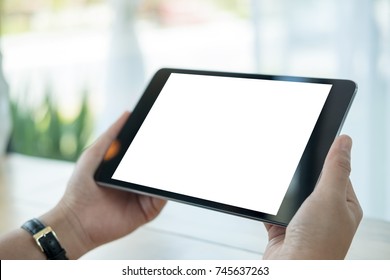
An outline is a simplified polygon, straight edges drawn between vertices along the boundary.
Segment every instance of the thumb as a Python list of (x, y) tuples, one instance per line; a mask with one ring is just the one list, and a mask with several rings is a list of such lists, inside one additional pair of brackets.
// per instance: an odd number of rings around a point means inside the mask
[(331, 147), (326, 158), (323, 168), (322, 172), (321, 177), (317, 185), (316, 190), (327, 193), (342, 192), (346, 193), (346, 190), (349, 182), (349, 178), (351, 171), (351, 156), (352, 140), (348, 135), (343, 135), (336, 138)]
[(108, 149), (119, 133), (120, 130), (124, 125), (126, 121), (130, 115), (130, 112), (126, 111), (121, 116), (116, 122), (112, 124), (110, 128), (98, 138), (96, 142), (83, 153), (79, 161), (80, 163), (85, 165), (92, 170), (95, 170), (103, 159)]

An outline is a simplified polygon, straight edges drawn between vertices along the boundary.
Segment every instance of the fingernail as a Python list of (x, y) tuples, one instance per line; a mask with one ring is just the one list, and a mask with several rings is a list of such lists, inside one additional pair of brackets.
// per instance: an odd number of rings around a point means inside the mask
[(349, 153), (347, 154), (350, 154), (352, 146), (352, 140), (349, 136), (345, 135), (343, 135), (342, 137), (341, 135), (340, 148), (343, 150), (347, 152)]

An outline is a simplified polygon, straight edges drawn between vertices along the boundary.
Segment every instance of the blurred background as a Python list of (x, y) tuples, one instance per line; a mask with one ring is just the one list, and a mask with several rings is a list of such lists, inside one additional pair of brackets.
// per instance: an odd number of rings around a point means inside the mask
[[(390, 90), (390, 1), (386, 0), (294, 0), (61, 0), (0, 0), (1, 47), (3, 70), (8, 86), (3, 83), (2, 91), (9, 94), (1, 99), (1, 108), (9, 102), (10, 119), (13, 123), (10, 150), (29, 155), (74, 161), (85, 146), (104, 130), (125, 110), (131, 110), (154, 72), (161, 67), (175, 67), (270, 74), (297, 75), (351, 79), (358, 83), (359, 90), (342, 132), (351, 135), (354, 139), (352, 180), (366, 215), (370, 217), (390, 220), (390, 150), (387, 145), (390, 138), (389, 94)], [(5, 123), (7, 117), (2, 115), (1, 122)]]

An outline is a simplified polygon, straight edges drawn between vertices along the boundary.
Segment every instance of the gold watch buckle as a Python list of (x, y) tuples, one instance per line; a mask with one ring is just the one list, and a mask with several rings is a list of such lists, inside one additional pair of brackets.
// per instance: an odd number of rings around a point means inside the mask
[(43, 253), (44, 251), (40, 243), (40, 239), (45, 237), (50, 233), (52, 233), (56, 239), (57, 237), (55, 233), (50, 226), (48, 226), (46, 227), (37, 233), (33, 235), (33, 237), (35, 240), (37, 244), (40, 248)]

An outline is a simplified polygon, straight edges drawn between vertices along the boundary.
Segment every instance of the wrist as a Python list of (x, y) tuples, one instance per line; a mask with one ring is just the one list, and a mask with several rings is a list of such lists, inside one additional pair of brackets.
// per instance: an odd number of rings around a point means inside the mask
[(69, 211), (60, 203), (54, 208), (50, 211), (40, 217), (41, 221), (52, 228), (55, 232), (62, 246), (65, 250), (69, 259), (77, 259), (86, 253), (91, 249), (89, 245), (88, 239), (76, 217), (75, 217), (71, 211)]

